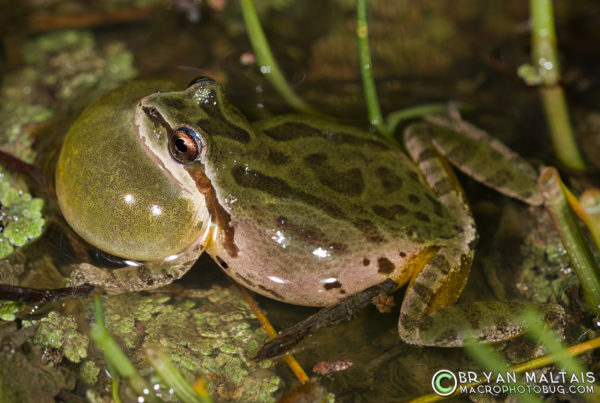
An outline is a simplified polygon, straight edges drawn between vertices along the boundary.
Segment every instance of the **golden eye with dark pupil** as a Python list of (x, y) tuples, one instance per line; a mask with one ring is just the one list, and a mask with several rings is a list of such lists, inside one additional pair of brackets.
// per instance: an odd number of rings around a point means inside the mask
[(186, 127), (180, 127), (175, 129), (169, 139), (169, 149), (171, 156), (179, 162), (185, 164), (191, 163), (197, 159), (201, 152), (201, 143), (196, 133), (192, 130)]

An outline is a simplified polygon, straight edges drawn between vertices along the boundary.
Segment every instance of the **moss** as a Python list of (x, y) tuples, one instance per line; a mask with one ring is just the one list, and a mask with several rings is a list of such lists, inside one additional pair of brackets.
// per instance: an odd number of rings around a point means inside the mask
[(6, 257), (17, 247), (23, 246), (29, 241), (35, 239), (41, 235), (44, 224), (44, 220), (42, 216), (43, 199), (32, 198), (30, 194), (17, 189), (10, 184), (5, 178), (2, 170), (0, 167), (0, 258)]
[[(127, 353), (143, 375), (152, 375), (153, 371), (143, 356), (142, 349), (149, 345), (159, 345), (178, 369), (191, 381), (197, 373), (207, 378), (209, 391), (217, 400), (226, 399), (241, 401), (274, 401), (275, 394), (281, 386), (282, 381), (275, 373), (272, 361), (254, 363), (250, 358), (259, 346), (267, 340), (266, 335), (245, 303), (234, 288), (214, 287), (208, 290), (186, 291), (186, 297), (171, 297), (159, 294), (146, 295), (132, 294), (104, 297), (105, 317), (107, 326), (128, 349)], [(167, 392), (163, 398), (169, 400)]]
[(18, 302), (10, 301), (0, 301), (0, 319), (6, 321), (14, 321), (16, 317), (15, 313), (21, 308), (22, 304)]
[(92, 386), (96, 384), (100, 370), (93, 361), (87, 359), (80, 367), (80, 379), (86, 384)]
[[(56, 312), (50, 312), (48, 316), (38, 321), (23, 321), (23, 325), (27, 327), (39, 323), (39, 326), (35, 332), (33, 337), (32, 342), (46, 349), (45, 353), (50, 359), (56, 363), (60, 363), (63, 356), (72, 362), (77, 363), (83, 358), (87, 358), (87, 351), (89, 340), (87, 336), (78, 331), (77, 325), (73, 317), (60, 314)], [(52, 354), (55, 350), (60, 354)]]

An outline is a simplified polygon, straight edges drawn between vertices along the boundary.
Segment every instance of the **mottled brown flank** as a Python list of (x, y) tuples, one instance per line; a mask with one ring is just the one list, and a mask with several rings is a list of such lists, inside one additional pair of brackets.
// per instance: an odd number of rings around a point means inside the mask
[(266, 193), (273, 197), (287, 200), (294, 199), (300, 200), (313, 207), (322, 211), (326, 214), (335, 219), (340, 219), (349, 221), (368, 239), (373, 242), (382, 242), (384, 239), (379, 233), (376, 226), (368, 220), (359, 219), (351, 220), (347, 217), (343, 210), (336, 205), (328, 202), (312, 194), (293, 188), (285, 181), (279, 178), (268, 176), (258, 171), (248, 169), (242, 166), (236, 166), (232, 168), (232, 176), (238, 185), (248, 188), (256, 189)]
[(283, 142), (301, 138), (312, 137), (319, 137), (337, 144), (344, 144), (362, 146), (370, 146), (382, 150), (389, 150), (389, 145), (375, 139), (367, 139), (348, 133), (340, 132), (336, 131), (334, 132), (313, 127), (305, 123), (297, 122), (287, 122), (263, 131), (266, 135), (277, 141)]
[(351, 222), (368, 240), (374, 243), (380, 243), (386, 240), (378, 231), (377, 227), (370, 221), (366, 219), (356, 219)]
[(282, 165), (287, 163), (290, 161), (290, 157), (285, 154), (285, 153), (273, 150), (270, 150), (268, 154), (268, 161), (274, 165)]
[(280, 300), (284, 300), (285, 298), (280, 294), (275, 291), (264, 286), (259, 284), (258, 287), (258, 288), (274, 297), (275, 298)]
[(219, 264), (223, 269), (228, 269), (228, 266), (226, 262), (220, 257), (219, 256), (215, 256), (215, 258)]
[(380, 178), (381, 185), (385, 192), (390, 193), (401, 188), (403, 184), (403, 179), (399, 176), (395, 174), (392, 170), (387, 167), (382, 166), (376, 169), (376, 175)]
[[(241, 275), (237, 272), (235, 272), (235, 276), (238, 278), (248, 286), (250, 287), (254, 287), (254, 283), (252, 281)], [(260, 289), (260, 286), (259, 287)]]
[(301, 240), (309, 245), (325, 247), (337, 254), (344, 253), (347, 249), (347, 245), (339, 242), (330, 242), (329, 237), (323, 232), (314, 226), (302, 225), (297, 225), (289, 221), (286, 217), (280, 216), (275, 219), (276, 226), (284, 230), (295, 238)]
[(380, 257), (377, 262), (378, 264), (378, 272), (382, 274), (390, 274), (394, 271), (395, 267), (395, 265), (388, 259), (384, 257)]
[(370, 260), (369, 259), (365, 257), (363, 260), (363, 264), (364, 266), (368, 266), (370, 264)]
[(338, 282), (340, 281), (334, 281), (336, 282), (326, 283), (324, 285), (325, 290), (329, 290), (333, 289), (340, 288), (342, 287), (341, 283)]
[(339, 170), (333, 165), (327, 163), (327, 154), (315, 153), (305, 156), (304, 161), (307, 167), (312, 170), (317, 177), (320, 183), (338, 193), (350, 196), (357, 197), (361, 195), (364, 190), (364, 181), (362, 171), (357, 168), (350, 169), (345, 171)]

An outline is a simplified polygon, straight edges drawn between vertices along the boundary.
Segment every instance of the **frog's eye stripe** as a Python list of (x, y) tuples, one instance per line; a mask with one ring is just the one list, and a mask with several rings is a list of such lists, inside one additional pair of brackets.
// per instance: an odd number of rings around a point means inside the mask
[(169, 152), (174, 159), (183, 164), (188, 164), (193, 162), (201, 155), (202, 149), (202, 141), (198, 134), (193, 130), (185, 126), (181, 126), (174, 129), (169, 139)]

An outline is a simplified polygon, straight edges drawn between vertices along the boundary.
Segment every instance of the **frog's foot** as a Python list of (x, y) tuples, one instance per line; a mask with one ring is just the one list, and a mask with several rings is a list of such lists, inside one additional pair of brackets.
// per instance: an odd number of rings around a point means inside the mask
[(97, 267), (87, 263), (78, 264), (71, 273), (68, 283), (70, 287), (85, 284), (89, 284), (101, 287), (108, 291), (117, 293), (152, 289), (167, 285), (183, 276), (189, 269), (194, 261), (175, 264), (168, 262), (151, 262), (138, 266), (131, 266), (122, 268), (112, 269)]
[(565, 324), (565, 317), (564, 310), (560, 306), (555, 304), (537, 305), (529, 303), (488, 301), (463, 304), (457, 304), (444, 308), (424, 317), (412, 319), (405, 317), (399, 321), (399, 330), (401, 338), (407, 343), (425, 346), (448, 347), (462, 347), (466, 339), (474, 339), (480, 342), (494, 343), (507, 340), (525, 333), (526, 325), (521, 318), (522, 314), (525, 310), (531, 310), (537, 314), (537, 320), (546, 323), (550, 323), (552, 328), (563, 329)]

